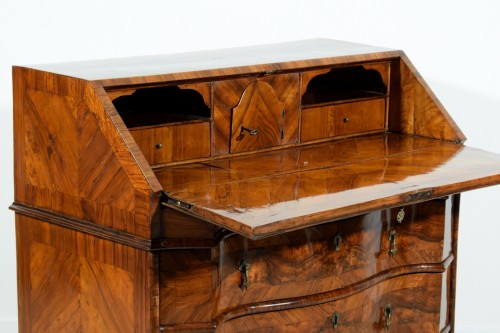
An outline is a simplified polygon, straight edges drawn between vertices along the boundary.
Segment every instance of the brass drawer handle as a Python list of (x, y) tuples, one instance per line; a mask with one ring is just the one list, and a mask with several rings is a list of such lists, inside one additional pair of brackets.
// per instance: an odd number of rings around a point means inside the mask
[(392, 324), (392, 318), (393, 310), (391, 305), (389, 304), (388, 304), (384, 306), (384, 326), (385, 330), (389, 330)]
[(331, 318), (332, 326), (333, 324), (333, 328), (335, 331), (338, 327), (340, 318), (340, 313), (336, 312), (335, 311)]
[(249, 270), (251, 266), (251, 264), (244, 260), (242, 260), (238, 268), (240, 272), (240, 283), (239, 287), (243, 290), (247, 290), (249, 286), (250, 282), (249, 277)]
[(396, 255), (397, 249), (396, 241), (397, 237), (396, 230), (391, 230), (389, 233), (389, 252), (388, 252), (390, 257), (394, 257)]

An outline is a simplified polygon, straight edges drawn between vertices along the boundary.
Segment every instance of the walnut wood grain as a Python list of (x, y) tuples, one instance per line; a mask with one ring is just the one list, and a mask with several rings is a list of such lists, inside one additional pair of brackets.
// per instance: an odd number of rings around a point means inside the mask
[[(299, 79), (298, 73), (288, 75), (272, 75), (256, 79), (245, 78), (221, 81), (215, 81), (213, 85), (213, 97), (214, 119), (212, 141), (212, 155), (214, 156), (243, 151), (259, 149), (284, 144), (298, 143), (299, 101), (299, 93), (298, 89)], [(239, 136), (244, 115), (251, 125), (242, 124), (247, 128), (253, 129), (261, 127), (261, 133), (251, 137), (247, 132), (242, 140), (236, 140)], [(262, 117), (265, 113), (270, 113), (272, 120)], [(247, 94), (243, 94), (247, 88), (250, 89)], [(254, 87), (262, 87), (255, 91)], [(233, 148), (228, 147), (230, 142)]]
[(402, 51), (400, 61), (393, 64), (393, 93), (390, 100), (389, 113), (390, 117), (389, 126), (389, 130), (412, 135), (416, 135), (455, 142), (463, 142), (467, 139), (453, 120), (415, 68)]
[(190, 160), (209, 157), (210, 155), (210, 129), (211, 125), (209, 121), (202, 121), (200, 122), (187, 122), (142, 129), (142, 128), (130, 130), (131, 134), (147, 160), (152, 165), (180, 161)]
[[(358, 217), (292, 232), (256, 241), (250, 241), (239, 235), (223, 239), (213, 254), (218, 269), (214, 312), (219, 314), (239, 305), (257, 302), (290, 298), (322, 293), (351, 285), (383, 271), (406, 265), (415, 265), (419, 263), (436, 264), (450, 256), (451, 238), (443, 242), (445, 230), (449, 231), (452, 218), (450, 211), (452, 199), (448, 198), (376, 212)], [(243, 259), (251, 265), (248, 275), (249, 287), (244, 291), (239, 287), (241, 275), (237, 268)], [(395, 251), (394, 255), (389, 254), (392, 247), (389, 237), (390, 232), (396, 236)], [(406, 216), (400, 224), (396, 218), (402, 207)], [(336, 237), (341, 237), (337, 247), (335, 241)]]
[[(392, 278), (377, 283), (365, 289), (358, 290), (349, 297), (341, 297), (318, 305), (295, 307), (288, 310), (276, 312), (255, 313), (250, 316), (244, 316), (222, 322), (217, 328), (216, 332), (302, 332), (306, 330), (310, 332), (335, 332), (331, 320), (332, 315), (336, 312), (340, 313), (338, 331), (357, 332), (385, 332), (384, 321), (380, 311), (389, 303), (393, 309), (393, 314), (391, 330), (401, 332), (438, 332), (440, 319), (440, 296), (442, 287), (442, 274), (412, 274)], [(430, 294), (437, 295), (431, 298), (424, 296)], [(285, 299), (282, 304), (287, 307)], [(412, 303), (411, 309), (407, 304)]]
[(260, 81), (255, 81), (246, 87), (240, 100), (237, 106), (232, 109), (231, 122), (231, 142), (230, 151), (234, 153), (277, 146), (281, 144), (281, 132), (283, 128), (284, 114), (284, 105), (278, 98), (272, 87), (267, 83)]
[(146, 252), (26, 217), (17, 214), (16, 225), (19, 276), (18, 289), (23, 297), (19, 307), (20, 321), (20, 332), (66, 332), (70, 331), (93, 332), (159, 332), (158, 311), (154, 304), (158, 302), (158, 285), (150, 269), (154, 269), (154, 257)]
[(238, 48), (152, 56), (134, 57), (126, 58), (38, 65), (32, 67), (37, 69), (80, 78), (92, 81), (100, 80), (104, 86), (125, 86), (135, 84), (152, 84), (160, 82), (203, 78), (209, 76), (231, 76), (252, 73), (266, 73), (296, 68), (316, 67), (355, 61), (384, 59), (397, 56), (398, 52), (390, 49), (342, 41), (323, 39), (313, 39), (275, 44), (243, 47)]
[(150, 196), (155, 190), (159, 190), (156, 178), (151, 181), (151, 170), (149, 166), (145, 169), (137, 165), (133, 156), (115, 127), (119, 125), (108, 116), (92, 86), (80, 80), (20, 68), (15, 70), (16, 100), (22, 100), (21, 108), (15, 107), (14, 123), (20, 134), (15, 137), (17, 155), (24, 155), (17, 160), (18, 164), (15, 183), (16, 191), (15, 202), (35, 206), (143, 237), (151, 237), (151, 216), (159, 202), (153, 203)]
[[(15, 177), (16, 234), (20, 332), (298, 332), (333, 331), (332, 313), (339, 312), (338, 331), (385, 331), (383, 307), (390, 302), (395, 312), (390, 330), (403, 332), (454, 331), (459, 192), (500, 183), (500, 156), (464, 146), (465, 137), (403, 52), (351, 43), (319, 39), (280, 44), (182, 54), (13, 68)], [(267, 139), (257, 144), (234, 142), (242, 126), (260, 129)], [(139, 103), (124, 104), (136, 114), (128, 119), (122, 104), (111, 101), (139, 91), (145, 96)], [(183, 118), (180, 124), (160, 112), (143, 112), (143, 106), (172, 106)], [(188, 88), (197, 98), (194, 109), (179, 107), (177, 91)], [(396, 219), (403, 205), (406, 217), (401, 224)], [(158, 152), (155, 144), (164, 142), (166, 150)]]
[[(278, 159), (268, 168), (263, 168), (264, 163), (269, 164), (268, 154), (256, 155), (247, 158), (248, 163), (239, 164), (242, 168), (221, 169), (213, 173), (213, 168), (206, 168), (199, 174), (207, 185), (196, 183), (184, 184), (179, 188), (171, 187), (164, 179), (172, 178), (170, 170), (182, 177), (182, 167), (162, 170), (156, 174), (171, 198), (190, 204), (190, 209), (183, 209), (188, 213), (205, 219), (251, 238), (256, 238), (313, 225), (323, 221), (349, 217), (373, 210), (439, 197), (500, 182), (500, 157), (479, 150), (437, 141), (432, 142), (438, 146), (404, 153), (389, 154), (393, 140), (381, 141), (374, 140), (370, 149), (383, 155), (378, 158), (359, 160), (363, 155), (353, 152), (355, 163), (349, 163), (346, 155), (340, 164), (325, 167), (302, 170), (300, 164), (296, 164), (292, 170), (274, 173), (282, 167)], [(397, 137), (405, 142), (397, 146), (405, 146), (425, 139), (410, 137)], [(331, 143), (341, 152), (343, 144), (351, 148), (351, 140)], [(227, 173), (240, 179), (228, 182)], [(324, 154), (321, 149), (317, 151), (319, 155)], [(193, 165), (188, 165), (188, 170), (192, 170)], [(221, 179), (224, 183), (218, 183), (216, 179)]]
[(386, 98), (376, 98), (378, 99), (365, 100), (312, 108), (302, 109), (301, 118), (301, 142), (346, 135), (359, 135), (368, 132), (373, 132), (377, 131), (381, 132), (385, 131)]

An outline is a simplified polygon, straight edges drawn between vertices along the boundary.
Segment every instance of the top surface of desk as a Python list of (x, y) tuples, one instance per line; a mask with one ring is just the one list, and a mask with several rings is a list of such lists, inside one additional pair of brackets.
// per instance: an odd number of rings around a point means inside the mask
[[(109, 80), (124, 78), (143, 77), (165, 74), (186, 73), (215, 70), (211, 75), (232, 75), (253, 72), (275, 70), (282, 65), (299, 61), (348, 56), (380, 52), (394, 51), (389, 49), (355, 43), (325, 39), (311, 39), (306, 40), (264, 45), (184, 53), (99, 60), (33, 65), (27, 67), (45, 71), (88, 80), (103, 80), (104, 85), (113, 85)], [(118, 80), (115, 84), (127, 84), (122, 80)], [(233, 71), (224, 71), (228, 68), (233, 68)]]
[(480, 150), (436, 140), (390, 134), (379, 134), (370, 136), (243, 156), (157, 169), (155, 173), (172, 202), (176, 200), (189, 204), (189, 210), (170, 205), (174, 208), (210, 221), (251, 238), (258, 238), (364, 213), (373, 210), (435, 198), (500, 182), (500, 156)]

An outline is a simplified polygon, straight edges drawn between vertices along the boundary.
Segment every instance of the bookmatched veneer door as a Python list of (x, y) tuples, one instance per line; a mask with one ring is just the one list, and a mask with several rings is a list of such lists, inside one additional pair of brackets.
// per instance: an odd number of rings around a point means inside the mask
[(214, 130), (212, 138), (212, 154), (217, 155), (228, 153), (235, 153), (258, 150), (298, 142), (299, 74), (272, 75), (258, 78), (247, 78), (214, 82)]

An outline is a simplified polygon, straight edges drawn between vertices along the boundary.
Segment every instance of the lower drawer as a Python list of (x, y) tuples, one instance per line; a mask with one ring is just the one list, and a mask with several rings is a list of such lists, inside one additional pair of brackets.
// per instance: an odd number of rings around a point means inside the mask
[(241, 236), (234, 236), (223, 240), (212, 252), (212, 262), (218, 273), (214, 276), (215, 314), (223, 313), (229, 309), (244, 304), (299, 297), (331, 291), (358, 283), (380, 273), (408, 265), (439, 264), (451, 254), (451, 198), (435, 200), (393, 209), (387, 209), (340, 221), (300, 230), (256, 241), (251, 241)]
[(216, 329), (216, 333), (243, 332), (290, 332), (351, 332), (355, 333), (372, 332), (440, 332), (446, 325), (446, 319), (441, 320), (442, 316), (446, 317), (448, 313), (441, 313), (441, 303), (446, 301), (446, 275), (440, 274), (414, 274), (392, 278), (351, 296), (335, 301), (322, 304), (289, 310), (269, 312), (241, 317), (223, 323)]

